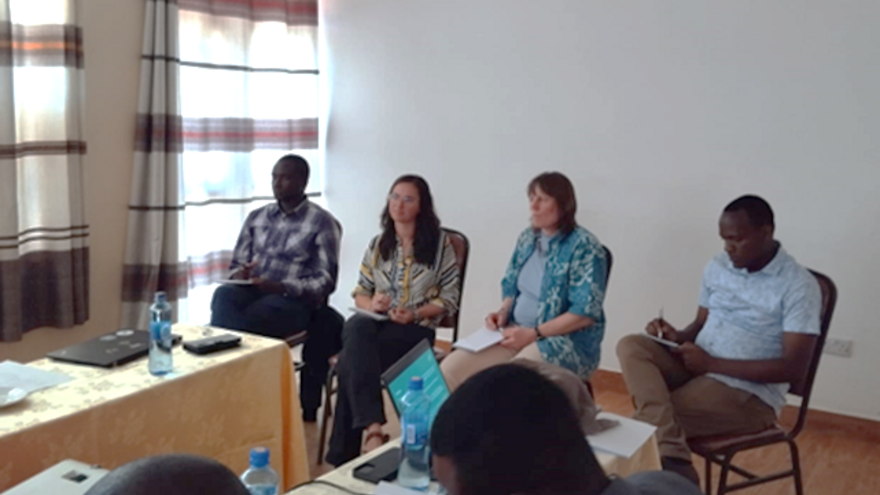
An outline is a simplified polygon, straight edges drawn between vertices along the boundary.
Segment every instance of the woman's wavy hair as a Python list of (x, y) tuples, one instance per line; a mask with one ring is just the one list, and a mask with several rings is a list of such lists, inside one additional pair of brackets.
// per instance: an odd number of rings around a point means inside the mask
[(577, 225), (575, 217), (577, 209), (577, 205), (574, 188), (569, 179), (564, 175), (558, 172), (546, 172), (539, 175), (530, 181), (527, 190), (528, 194), (534, 194), (536, 187), (540, 187), (542, 191), (556, 200), (559, 212), (559, 219), (556, 227), (565, 235), (571, 233)]
[[(419, 204), (420, 208), (416, 221), (416, 230), (413, 244), (415, 261), (427, 265), (433, 264), (437, 253), (438, 245), (441, 234), (440, 221), (434, 210), (433, 199), (428, 184), (422, 177), (415, 175), (404, 175), (396, 179), (389, 190), (389, 195), (399, 183), (408, 183), (414, 185), (419, 193)], [(393, 257), (396, 246), (396, 235), (393, 221), (390, 215), (387, 201), (380, 217), (380, 226), (382, 230), (379, 246), (379, 252), (382, 260), (389, 260)]]

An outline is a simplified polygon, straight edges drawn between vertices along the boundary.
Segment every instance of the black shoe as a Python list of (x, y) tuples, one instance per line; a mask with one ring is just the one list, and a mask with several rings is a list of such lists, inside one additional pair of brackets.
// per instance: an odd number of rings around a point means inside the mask
[(317, 421), (317, 409), (311, 409), (309, 410), (303, 409), (303, 413), (302, 417), (304, 422), (313, 423)]
[(673, 457), (661, 457), (662, 470), (673, 472), (679, 474), (699, 487), (700, 483), (699, 477), (691, 461), (685, 459)]

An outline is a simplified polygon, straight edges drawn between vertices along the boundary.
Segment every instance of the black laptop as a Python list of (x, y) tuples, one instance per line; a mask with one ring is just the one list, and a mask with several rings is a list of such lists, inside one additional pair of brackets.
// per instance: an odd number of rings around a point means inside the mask
[[(108, 368), (122, 365), (147, 355), (149, 351), (149, 332), (144, 330), (122, 329), (95, 338), (90, 340), (48, 353), (47, 357), (55, 360), (79, 364), (91, 365)], [(181, 336), (172, 334), (173, 344), (181, 342)]]

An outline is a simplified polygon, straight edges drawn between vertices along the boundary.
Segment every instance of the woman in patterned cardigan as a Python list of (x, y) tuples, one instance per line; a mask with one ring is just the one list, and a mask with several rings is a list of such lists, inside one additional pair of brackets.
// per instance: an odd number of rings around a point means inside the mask
[(598, 365), (605, 321), (602, 304), (604, 298), (607, 268), (606, 252), (597, 237), (575, 222), (576, 202), (573, 186), (568, 178), (557, 172), (542, 173), (532, 180), (527, 188), (531, 214), (531, 225), (521, 233), (501, 284), (503, 301), (500, 309), (486, 316), (485, 324), (489, 329), (503, 331), (503, 339), (499, 344), (477, 353), (458, 350), (449, 355), (441, 365), (446, 381), (453, 390), (469, 377), (484, 369), (518, 357), (546, 362), (566, 368), (583, 378), (588, 378)]
[(360, 266), (358, 284), (352, 294), (359, 309), (388, 316), (382, 321), (358, 313), (346, 322), (343, 331), (343, 346), (338, 365), (339, 388), (333, 431), (326, 460), (337, 466), (361, 454), (361, 433), (366, 431), (363, 450), (368, 451), (380, 446), (386, 439), (380, 427), (385, 421), (380, 381), (381, 373), (422, 340), (428, 339), (433, 346), (436, 327), (446, 313), (456, 311), (460, 293), (460, 277), (453, 246), (440, 227), (428, 185), (421, 177), (406, 174), (394, 182), (381, 217), (382, 233), (371, 240)]

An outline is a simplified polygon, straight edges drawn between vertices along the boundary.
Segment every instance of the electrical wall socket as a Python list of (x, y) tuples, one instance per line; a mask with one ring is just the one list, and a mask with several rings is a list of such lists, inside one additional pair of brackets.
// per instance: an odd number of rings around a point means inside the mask
[(853, 341), (844, 339), (828, 338), (826, 341), (823, 352), (826, 354), (844, 357), (852, 357), (852, 347)]

